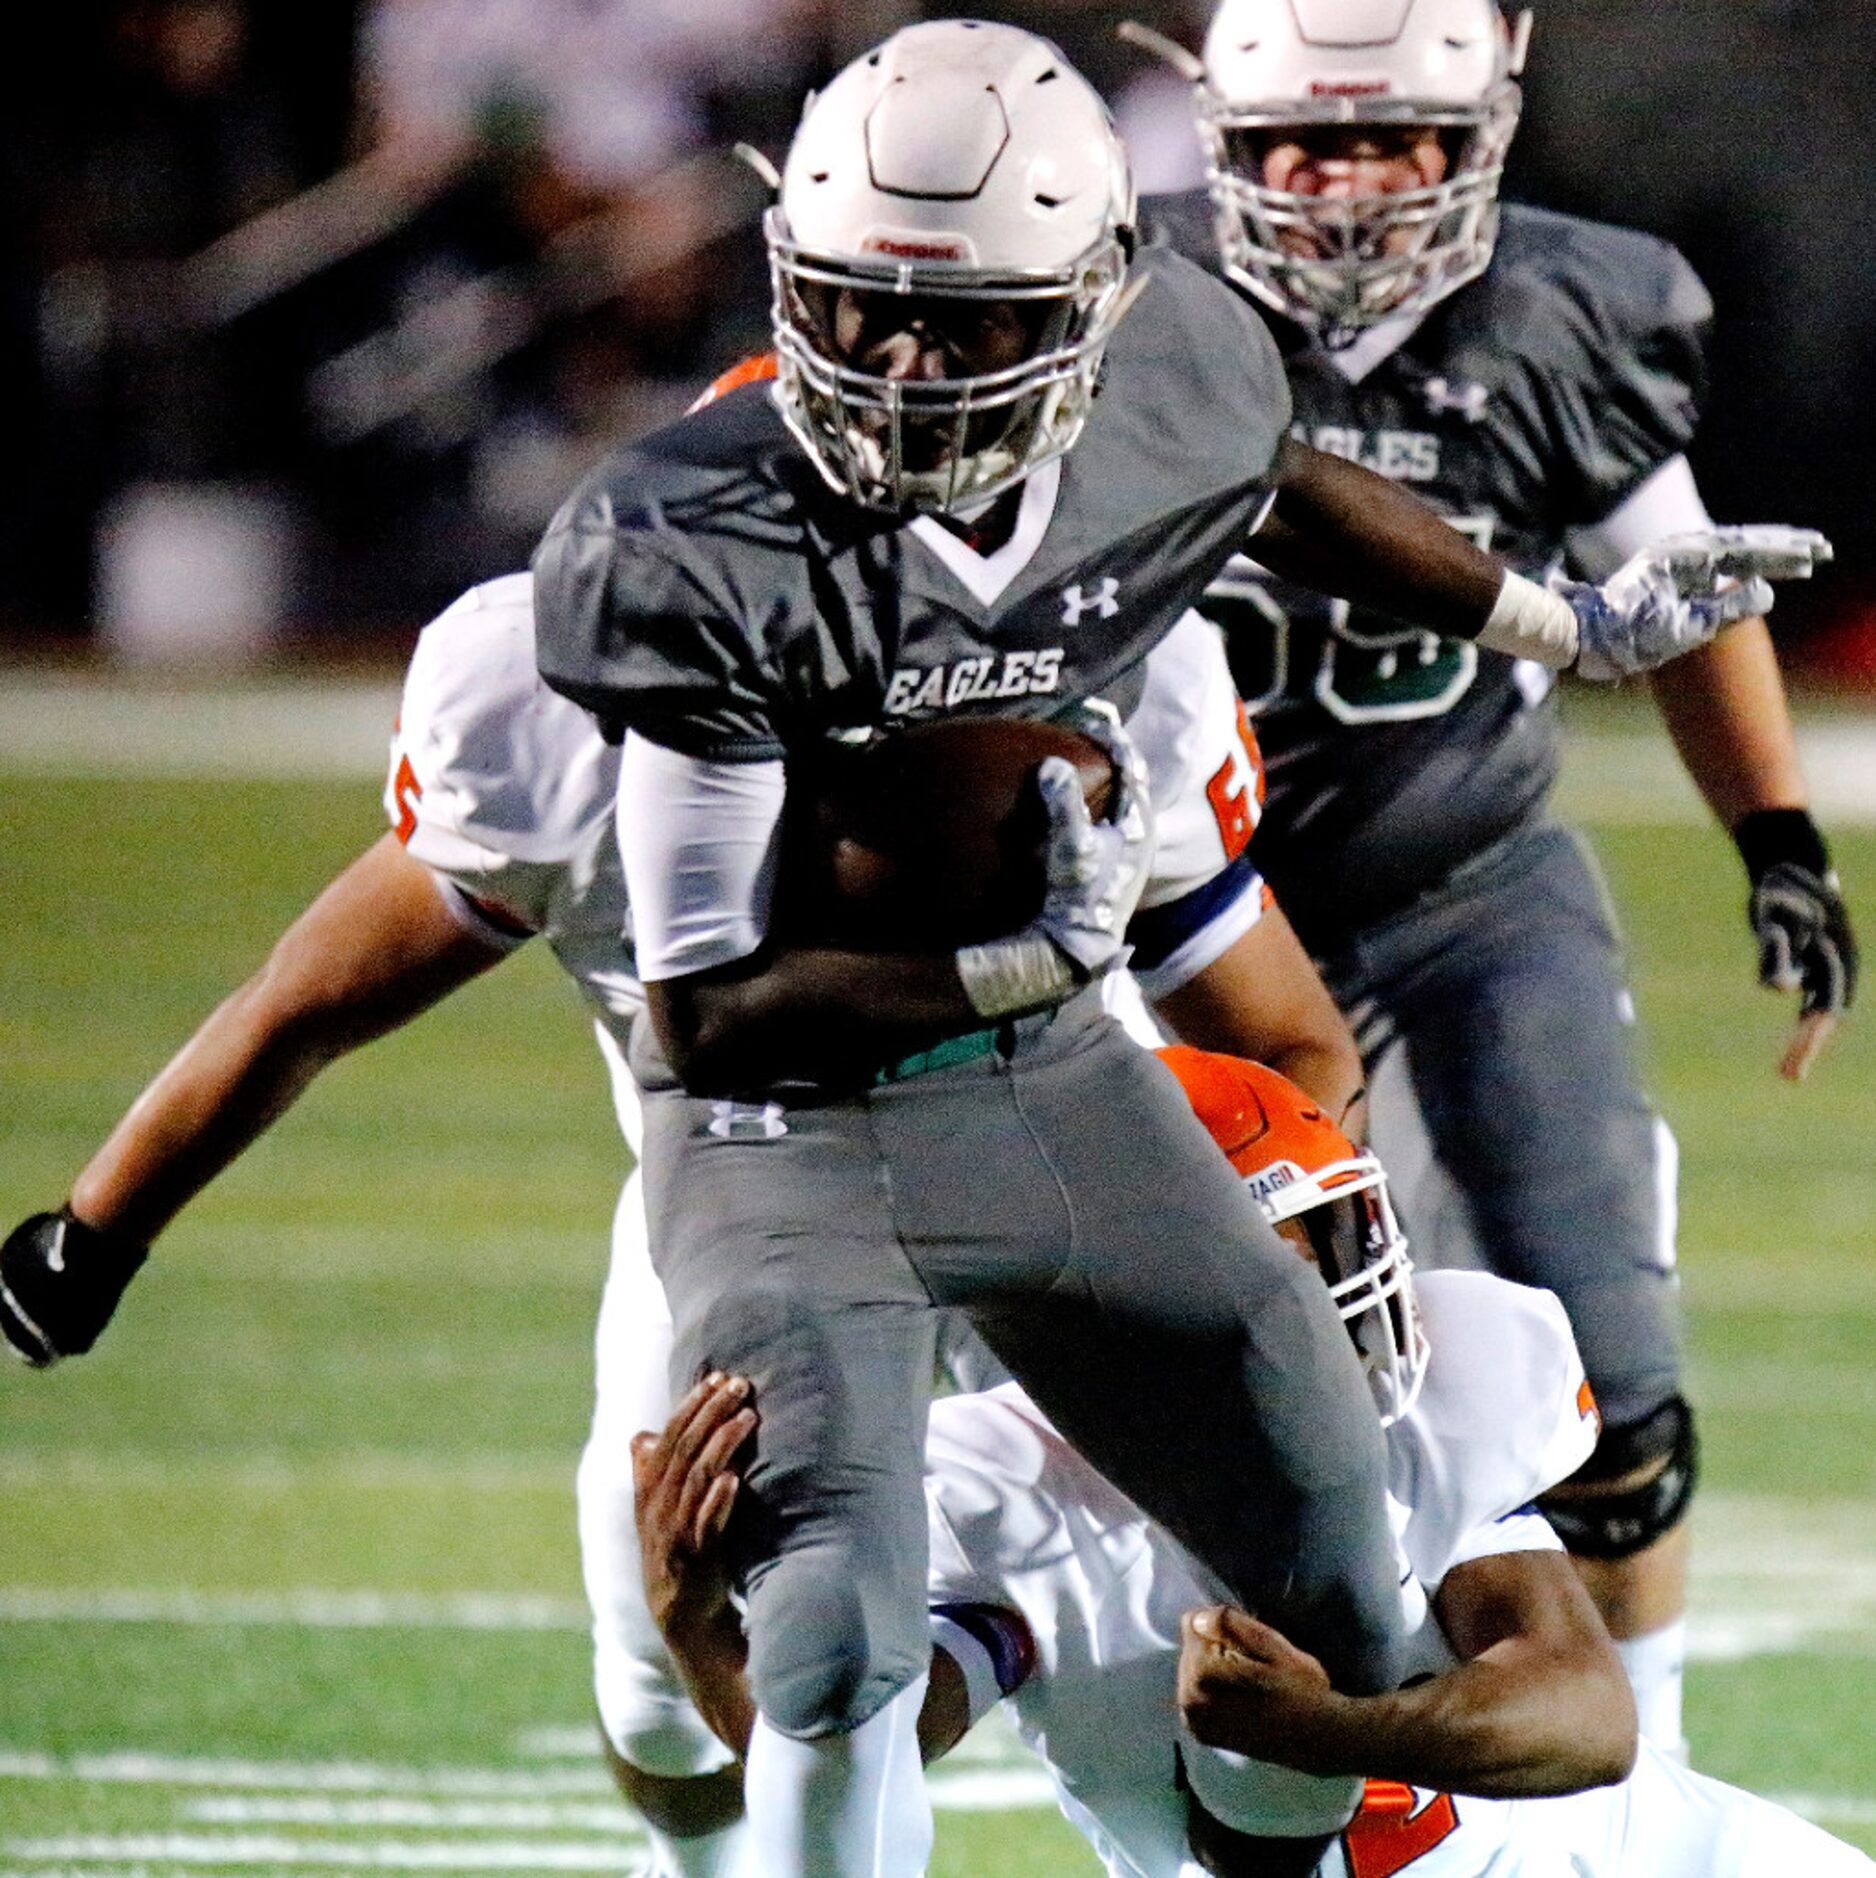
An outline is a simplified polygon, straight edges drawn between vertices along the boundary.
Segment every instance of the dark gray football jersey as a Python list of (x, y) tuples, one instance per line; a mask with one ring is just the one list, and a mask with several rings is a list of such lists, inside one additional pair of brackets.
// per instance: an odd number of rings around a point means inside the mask
[(776, 757), (840, 731), (960, 713), (1045, 716), (1093, 694), (1127, 708), (1139, 663), (1198, 597), (1261, 514), (1291, 410), (1280, 360), (1266, 326), (1216, 276), (1164, 250), (1142, 259), (1146, 288), (1108, 347), (1100, 392), (1080, 442), (1064, 461), (1053, 517), (1030, 563), (995, 601), (981, 603), (899, 519), (867, 512), (831, 491), (785, 428), (765, 385), (736, 389), (673, 426), (616, 453), (582, 484), (550, 527), (534, 561), (538, 651), (543, 677), (607, 722), (695, 756), (734, 761)]
[[(1300, 438), (1403, 482), (1476, 541), (1537, 578), (1565, 557), (1566, 532), (1601, 521), (1654, 470), (1687, 447), (1697, 420), (1710, 301), (1675, 250), (1646, 235), (1508, 204), (1489, 271), (1436, 307), (1402, 347), (1353, 385), (1305, 334), (1279, 321)], [(1201, 608), (1226, 630), (1238, 684), (1257, 719), (1270, 790), (1255, 857), (1308, 945), (1324, 954), (1436, 883), (1537, 810), (1555, 778), (1557, 735), (1552, 701), (1521, 690), (1513, 661), (1465, 642), (1441, 639), (1272, 579), (1241, 558), (1220, 579)], [(1210, 201), (1198, 192), (1146, 204), (1155, 238), (1216, 267)]]

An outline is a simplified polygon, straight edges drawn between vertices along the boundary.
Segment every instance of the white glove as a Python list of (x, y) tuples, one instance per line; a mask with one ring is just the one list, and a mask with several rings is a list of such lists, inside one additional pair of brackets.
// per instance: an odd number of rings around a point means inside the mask
[(1818, 532), (1776, 525), (1746, 525), (1671, 537), (1634, 556), (1600, 586), (1553, 577), (1549, 589), (1565, 600), (1577, 620), (1576, 670), (1587, 679), (1609, 681), (1650, 670), (1713, 638), (1726, 624), (1771, 610), (1773, 579), (1806, 578), (1833, 554), (1829, 542)]
[(1154, 850), (1155, 828), (1145, 766), (1110, 704), (1095, 700), (1084, 706), (1074, 726), (1102, 746), (1115, 767), (1114, 797), (1108, 816), (1098, 823), (1089, 816), (1076, 767), (1059, 756), (1046, 759), (1037, 768), (1037, 783), (1048, 819), (1043, 907), (1033, 924), (1006, 939), (960, 949), (956, 960), (968, 996), (981, 1015), (999, 1016), (1060, 1001), (1077, 984), (1102, 973), (1122, 959), (1126, 928), (1145, 886)]

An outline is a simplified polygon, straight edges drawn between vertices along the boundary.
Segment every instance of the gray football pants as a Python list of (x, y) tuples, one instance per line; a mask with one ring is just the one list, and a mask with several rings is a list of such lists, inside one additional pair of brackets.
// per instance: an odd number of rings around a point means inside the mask
[(1006, 1026), (1000, 1051), (833, 1103), (787, 1108), (696, 1100), (671, 1087), (641, 1033), (633, 1054), (647, 1078), (644, 1167), (654, 1257), (677, 1323), (674, 1388), (713, 1366), (752, 1377), (760, 1424), (737, 1517), (754, 1695), (773, 1727), (805, 1739), (855, 1728), (927, 1667), (926, 1522), (921, 1480), (937, 1306), (962, 1306), (1001, 1359), (1082, 1453), (1216, 1571), (1232, 1593), (1323, 1659), (1342, 1688), (1365, 1692), (1392, 1685), (1402, 1617), (1383, 1509), (1384, 1455), (1373, 1402), (1322, 1281), (1266, 1225), (1168, 1072), (1082, 994), (1053, 1019)]
[(1493, 847), (1400, 915), (1368, 929), (1345, 951), (1320, 961), (1333, 991), (1356, 1027), (1370, 1071), (1370, 1130), (1417, 1261), (1430, 1267), (1479, 1267), (1556, 1292), (1566, 1307), (1605, 1419), (1615, 1427), (1644, 1419), (1677, 1391), (1679, 1372), (1678, 1309), (1672, 1247), (1674, 1144), (1637, 1085), (1628, 1038), (1633, 1019), (1619, 949), (1598, 881), (1568, 830), (1535, 822)]

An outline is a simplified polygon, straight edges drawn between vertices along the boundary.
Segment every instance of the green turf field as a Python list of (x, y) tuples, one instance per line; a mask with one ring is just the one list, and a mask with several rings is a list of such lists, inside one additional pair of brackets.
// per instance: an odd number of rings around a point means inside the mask
[[(46, 1377), (0, 1369), (0, 1878), (332, 1871), (628, 1872), (639, 1844), (593, 1755), (571, 1503), (609, 1211), (622, 1168), (599, 1063), (552, 961), (526, 953), (402, 1036), (335, 1070), (292, 1118), (172, 1231), (97, 1355)], [(1690, 1729), (1703, 1768), (1803, 1803), (1833, 1829), (1876, 1849), (1876, 1279), (1876, 1036), (1853, 1031), (1804, 1091), (1774, 1081), (1781, 1010), (1752, 987), (1734, 866), (1718, 839), (1693, 826), (1597, 832), (1634, 944), (1651, 1083), (1684, 1143), (1683, 1253), (1709, 1462)], [(318, 885), (378, 829), (369, 784), (9, 777), (0, 760), (0, 1214), (49, 1204), (146, 1077)], [(937, 1874), (1047, 1878), (1094, 1870), (1007, 1745), (992, 1739), (942, 1779)], [(1876, 884), (1876, 833), (1839, 843), (1846, 876)]]

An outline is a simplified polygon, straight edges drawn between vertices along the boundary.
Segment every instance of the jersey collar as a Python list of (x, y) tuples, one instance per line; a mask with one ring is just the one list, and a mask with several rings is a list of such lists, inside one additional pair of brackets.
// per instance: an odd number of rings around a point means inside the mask
[(1425, 313), (1408, 313), (1395, 316), (1363, 331), (1349, 345), (1326, 353), (1330, 363), (1350, 384), (1358, 384), (1407, 343), (1424, 322)]
[(989, 555), (981, 555), (932, 516), (916, 516), (907, 526), (907, 531), (923, 544), (982, 607), (992, 606), (1033, 560), (1054, 515), (1061, 481), (1060, 459), (1044, 465), (1026, 479), (1014, 528), (1008, 541)]

